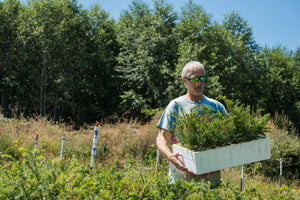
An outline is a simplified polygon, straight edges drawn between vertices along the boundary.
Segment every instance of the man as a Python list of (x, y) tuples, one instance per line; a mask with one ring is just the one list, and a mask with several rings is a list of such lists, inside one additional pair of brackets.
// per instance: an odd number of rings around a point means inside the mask
[(206, 105), (215, 111), (219, 111), (223, 113), (227, 113), (225, 107), (219, 102), (213, 99), (207, 97), (203, 95), (204, 88), (206, 77), (206, 72), (204, 66), (200, 62), (196, 61), (189, 61), (184, 67), (182, 71), (181, 77), (185, 86), (186, 86), (187, 90), (186, 94), (175, 99), (170, 102), (164, 111), (157, 125), (159, 129), (158, 135), (156, 139), (156, 143), (158, 148), (167, 158), (170, 162), (170, 167), (169, 174), (172, 183), (178, 177), (188, 180), (194, 179), (199, 180), (203, 179), (210, 182), (212, 188), (220, 184), (220, 171), (213, 172), (206, 174), (196, 175), (187, 171), (189, 170), (185, 167), (180, 158), (181, 154), (174, 152), (172, 153), (167, 144), (167, 140), (171, 132), (171, 143), (176, 145), (177, 141), (174, 135), (172, 135), (173, 126), (174, 120), (176, 123), (174, 112), (181, 114), (180, 106), (184, 111), (186, 113), (190, 113), (192, 109), (196, 109), (201, 115), (201, 104)]

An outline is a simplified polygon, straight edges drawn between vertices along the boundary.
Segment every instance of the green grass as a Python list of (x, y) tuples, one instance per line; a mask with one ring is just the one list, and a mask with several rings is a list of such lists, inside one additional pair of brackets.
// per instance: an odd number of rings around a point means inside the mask
[[(157, 171), (155, 171), (156, 153), (155, 138), (158, 131), (155, 125), (159, 114), (148, 124), (142, 125), (134, 121), (125, 122), (116, 124), (100, 124), (94, 170), (90, 170), (90, 160), (93, 136), (94, 136), (93, 126), (88, 126), (84, 129), (74, 130), (68, 126), (41, 119), (16, 120), (0, 119), (0, 126), (0, 199), (177, 199), (241, 199), (241, 195), (245, 199), (300, 199), (299, 179), (284, 179), (284, 186), (280, 187), (278, 178), (272, 178), (261, 175), (252, 171), (259, 163), (250, 166), (251, 170), (245, 174), (244, 183), (244, 191), (240, 192), (240, 181), (241, 171), (240, 167), (232, 168), (221, 171), (223, 182), (222, 186), (216, 189), (210, 189), (208, 185), (204, 183), (187, 182), (179, 179), (175, 184), (170, 184), (167, 177), (168, 169), (168, 161), (162, 156)], [(65, 142), (65, 152), (63, 162), (59, 158), (62, 133), (67, 134)], [(33, 158), (35, 134), (39, 134), (38, 148), (35, 160)]]

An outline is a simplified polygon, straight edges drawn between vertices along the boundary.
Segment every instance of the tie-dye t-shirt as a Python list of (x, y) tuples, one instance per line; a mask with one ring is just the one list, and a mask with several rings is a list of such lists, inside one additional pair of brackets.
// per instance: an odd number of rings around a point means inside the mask
[(181, 108), (187, 114), (191, 112), (191, 110), (196, 109), (201, 115), (201, 104), (206, 105), (212, 109), (214, 111), (219, 111), (224, 114), (224, 113), (228, 113), (227, 112), (223, 104), (222, 104), (216, 100), (204, 96), (201, 102), (196, 102), (187, 100), (184, 96), (180, 96), (170, 102), (164, 111), (157, 125), (158, 128), (162, 128), (167, 130), (171, 132), (172, 134), (172, 127), (173, 123), (176, 119), (174, 113), (178, 113), (180, 117), (182, 114)]

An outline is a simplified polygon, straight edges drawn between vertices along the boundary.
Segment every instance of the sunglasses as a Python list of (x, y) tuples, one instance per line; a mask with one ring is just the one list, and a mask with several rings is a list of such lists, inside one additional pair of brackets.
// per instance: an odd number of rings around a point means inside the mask
[(190, 78), (184, 77), (189, 80), (191, 81), (189, 82), (195, 83), (199, 81), (200, 79), (200, 82), (204, 82), (206, 80), (206, 76), (202, 76), (200, 77), (196, 77)]

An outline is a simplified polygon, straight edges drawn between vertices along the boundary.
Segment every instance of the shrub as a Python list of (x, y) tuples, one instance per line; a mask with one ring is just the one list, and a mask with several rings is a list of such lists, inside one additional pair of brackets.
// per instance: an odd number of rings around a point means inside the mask
[(284, 177), (290, 179), (300, 179), (300, 168), (299, 170), (300, 162), (300, 143), (299, 136), (296, 135), (296, 133), (288, 133), (287, 130), (281, 129), (277, 129), (274, 124), (271, 120), (269, 126), (270, 126), (271, 130), (267, 135), (271, 138), (271, 158), (267, 160), (263, 161), (258, 164), (254, 166), (253, 164), (247, 166), (247, 171), (251, 173), (257, 173), (273, 178), (278, 178), (280, 170), (280, 152), (282, 152), (283, 165), (282, 172)]
[(41, 155), (34, 160), (30, 151), (23, 149), (23, 156), (21, 160), (8, 162), (0, 167), (0, 199), (108, 199), (199, 199), (241, 199), (242, 194), (244, 199), (294, 199), (295, 192), (291, 191), (290, 187), (284, 187), (281, 194), (278, 188), (272, 188), (259, 191), (262, 185), (253, 184), (241, 193), (239, 186), (233, 182), (223, 183), (220, 188), (212, 189), (203, 182), (186, 181), (179, 179), (173, 184), (169, 184), (168, 175), (160, 172), (153, 174), (153, 168), (149, 169), (137, 168), (118, 169), (115, 165), (107, 166), (93, 170), (89, 170), (89, 166), (80, 162), (76, 157), (61, 163), (59, 159), (51, 160), (46, 158)]
[(200, 151), (223, 146), (253, 140), (265, 135), (267, 128), (266, 124), (269, 118), (269, 114), (262, 116), (260, 115), (259, 111), (255, 113), (250, 111), (250, 106), (245, 107), (234, 104), (232, 100), (225, 99), (225, 103), (229, 115), (214, 111), (205, 105), (201, 105), (201, 109), (202, 115), (200, 116), (196, 109), (187, 114), (181, 107), (182, 116), (174, 116), (178, 119), (175, 124), (174, 133), (182, 145), (191, 150)]

